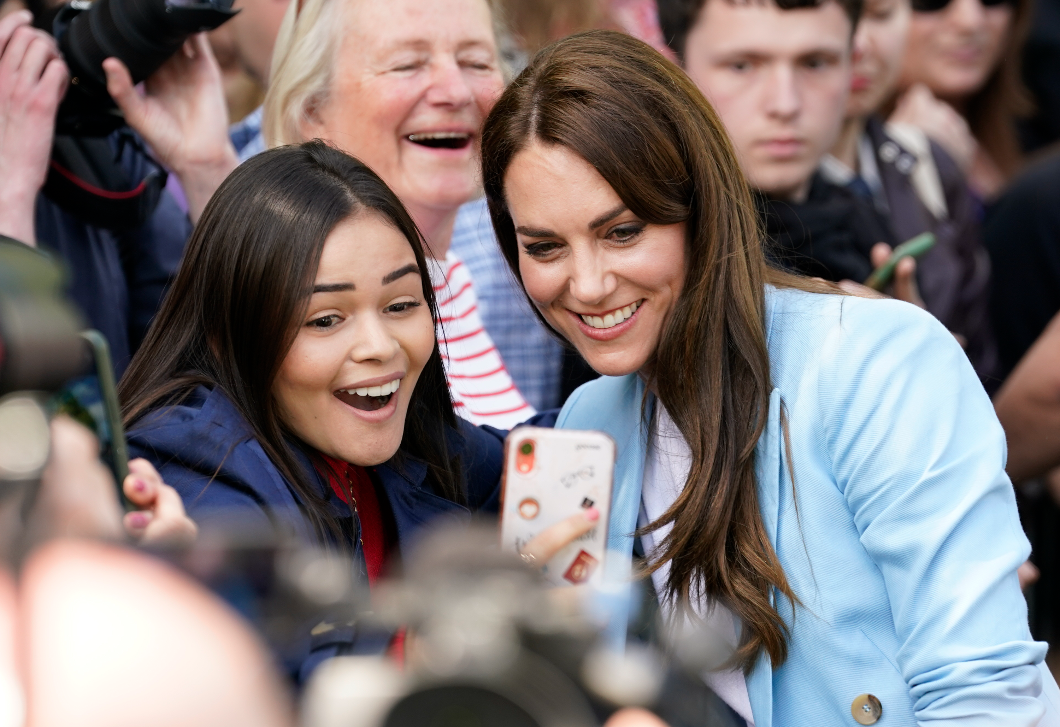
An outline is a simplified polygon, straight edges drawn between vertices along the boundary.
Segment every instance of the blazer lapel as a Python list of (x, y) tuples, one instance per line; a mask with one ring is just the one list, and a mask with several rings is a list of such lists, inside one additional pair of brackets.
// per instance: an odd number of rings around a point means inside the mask
[[(764, 525), (772, 546), (776, 550), (780, 498), (779, 489), (784, 481), (783, 475), (784, 459), (782, 455), (783, 437), (781, 426), (781, 412), (783, 401), (779, 390), (774, 389), (770, 396), (768, 417), (765, 430), (756, 446), (756, 460), (755, 464), (759, 507)], [(746, 681), (755, 727), (771, 727), (773, 710), (772, 697), (772, 670), (769, 656), (763, 652), (759, 657), (754, 669)], [(776, 598), (775, 591), (771, 596), (775, 606)]]

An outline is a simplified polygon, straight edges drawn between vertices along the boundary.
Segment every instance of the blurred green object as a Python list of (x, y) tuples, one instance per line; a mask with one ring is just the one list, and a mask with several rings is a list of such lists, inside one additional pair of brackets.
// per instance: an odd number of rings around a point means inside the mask
[(885, 263), (879, 267), (864, 281), (864, 285), (880, 292), (892, 281), (898, 262), (907, 256), (916, 259), (927, 253), (936, 244), (936, 238), (933, 233), (925, 232), (910, 239), (895, 248)]

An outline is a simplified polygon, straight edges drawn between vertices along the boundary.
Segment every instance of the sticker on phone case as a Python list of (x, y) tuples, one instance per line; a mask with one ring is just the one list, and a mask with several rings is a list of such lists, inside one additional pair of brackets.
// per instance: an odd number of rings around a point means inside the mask
[(598, 562), (596, 558), (584, 550), (581, 550), (564, 575), (565, 579), (574, 584), (578, 584), (586, 582), (592, 574)]
[(528, 520), (534, 519), (538, 514), (540, 510), (539, 502), (532, 498), (526, 498), (519, 503), (518, 510), (521, 517)]

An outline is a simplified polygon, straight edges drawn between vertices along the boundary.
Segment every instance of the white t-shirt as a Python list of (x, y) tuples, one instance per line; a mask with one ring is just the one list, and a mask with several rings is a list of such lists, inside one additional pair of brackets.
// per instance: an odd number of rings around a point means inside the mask
[(516, 387), (482, 322), (471, 276), (466, 266), (450, 250), (443, 261), (428, 259), (428, 266), (439, 309), (438, 339), (447, 378), (457, 414), (475, 424), (487, 424), (503, 429), (510, 429), (533, 415), (535, 411), (525, 400)]
[[(691, 451), (673, 421), (660, 403), (656, 402), (656, 426), (646, 459), (642, 493), (641, 527), (658, 519), (677, 499), (684, 487), (691, 467)], [(710, 688), (752, 727), (754, 723), (743, 671), (735, 670), (705, 672), (702, 677)], [(728, 640), (732, 647), (738, 645), (734, 617), (728, 609), (718, 603), (708, 612), (707, 604), (695, 604), (696, 613), (705, 619), (705, 627)], [(641, 538), (644, 550), (650, 559), (657, 543), (661, 543), (672, 529), (672, 525), (667, 525)], [(670, 566), (666, 562), (651, 575), (657, 594), (663, 594)], [(660, 597), (660, 602), (666, 609), (666, 601)]]

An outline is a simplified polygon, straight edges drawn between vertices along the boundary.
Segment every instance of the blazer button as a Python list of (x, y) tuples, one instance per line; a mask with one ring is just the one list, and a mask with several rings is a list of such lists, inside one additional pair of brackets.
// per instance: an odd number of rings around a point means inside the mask
[(872, 725), (876, 723), (882, 715), (882, 705), (878, 698), (871, 694), (861, 694), (853, 700), (851, 707), (851, 712), (855, 721), (862, 725)]

